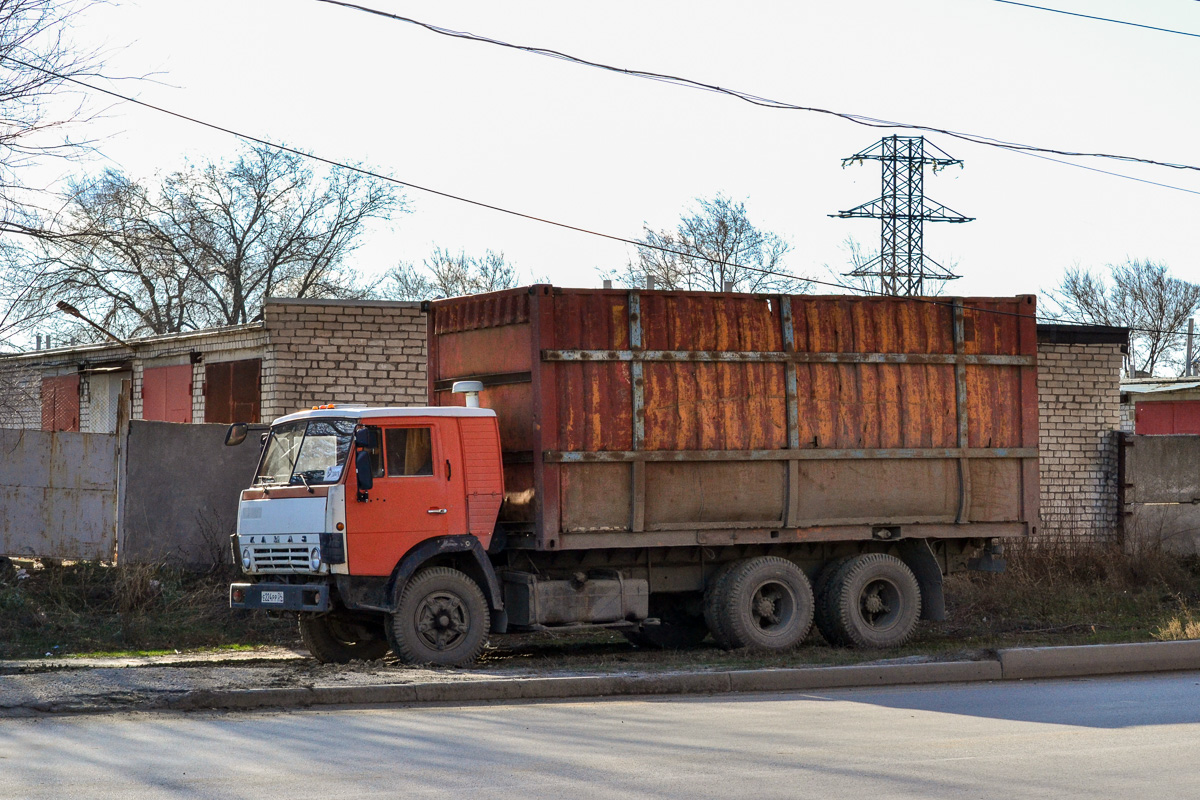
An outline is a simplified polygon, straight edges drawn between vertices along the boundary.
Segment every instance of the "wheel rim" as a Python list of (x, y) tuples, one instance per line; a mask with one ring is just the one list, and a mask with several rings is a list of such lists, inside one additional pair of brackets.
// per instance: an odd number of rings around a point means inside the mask
[(895, 624), (899, 617), (902, 605), (899, 587), (889, 580), (877, 579), (869, 582), (864, 586), (859, 598), (859, 610), (862, 620), (870, 627), (876, 629), (885, 629)]
[(787, 630), (791, 624), (796, 612), (796, 600), (791, 588), (782, 582), (769, 581), (760, 585), (753, 594), (750, 603), (750, 617), (757, 630), (766, 635), (776, 635)]
[(461, 643), (470, 630), (471, 620), (467, 606), (459, 596), (449, 592), (436, 592), (426, 596), (421, 602), (416, 610), (415, 621), (417, 633), (426, 644), (433, 649), (440, 651), (451, 649)]

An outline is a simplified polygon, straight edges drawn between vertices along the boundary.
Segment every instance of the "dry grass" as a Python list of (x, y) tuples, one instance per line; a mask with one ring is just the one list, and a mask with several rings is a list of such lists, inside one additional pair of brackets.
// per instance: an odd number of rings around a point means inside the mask
[(957, 636), (982, 641), (1017, 638), (1031, 642), (1094, 643), (1109, 641), (1147, 641), (1171, 622), (1183, 603), (1200, 601), (1200, 567), (1194, 559), (1185, 559), (1149, 547), (1129, 554), (1114, 546), (1019, 542), (1007, 548), (1008, 570), (998, 575), (969, 573), (947, 579), (947, 597), (952, 617), (946, 628)]
[(293, 621), (269, 619), (264, 615), (230, 611), (227, 600), (228, 585), (233, 574), (221, 569), (199, 574), (152, 564), (111, 565), (89, 562), (63, 564), (51, 560), (0, 560), (0, 658), (29, 657), (99, 652), (187, 649), (245, 643), (292, 644), (295, 638)]
[(1200, 620), (1184, 598), (1180, 597), (1178, 601), (1179, 605), (1179, 613), (1169, 618), (1152, 633), (1153, 638), (1162, 641), (1200, 639)]

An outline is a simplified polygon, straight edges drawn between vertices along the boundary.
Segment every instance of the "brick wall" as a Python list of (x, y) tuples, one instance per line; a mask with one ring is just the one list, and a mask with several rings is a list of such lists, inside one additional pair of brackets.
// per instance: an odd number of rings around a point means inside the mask
[(1038, 355), (1040, 472), (1042, 536), (1092, 541), (1119, 541), (1120, 522), (1117, 487), (1117, 451), (1120, 426), (1119, 387), (1123, 356), (1121, 344), (1101, 343), (1074, 344), (1040, 342)]
[(263, 420), (326, 403), (365, 403), (377, 406), (414, 406), (427, 404), (428, 394), (426, 379), (426, 318), (417, 302), (367, 301), (328, 301), (273, 299), (264, 304), (264, 319), (270, 340), (271, 376), (264, 361)]
[(42, 421), (41, 380), (44, 374), (26, 364), (14, 361), (0, 367), (0, 428), (41, 430)]

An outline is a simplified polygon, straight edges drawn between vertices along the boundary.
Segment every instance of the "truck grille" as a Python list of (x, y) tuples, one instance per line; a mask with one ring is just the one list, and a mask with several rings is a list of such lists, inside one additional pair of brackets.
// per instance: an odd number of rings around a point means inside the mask
[(292, 544), (284, 545), (273, 545), (250, 545), (251, 559), (251, 572), (264, 573), (276, 573), (313, 572), (310, 566), (309, 554), (314, 545), (309, 544), (299, 545)]

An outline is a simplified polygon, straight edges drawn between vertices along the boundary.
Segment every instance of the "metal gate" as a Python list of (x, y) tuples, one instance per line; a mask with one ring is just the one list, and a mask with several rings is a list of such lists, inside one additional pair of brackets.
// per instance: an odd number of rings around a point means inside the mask
[(1200, 435), (1141, 435), (1125, 434), (1122, 438), (1120, 454), (1120, 479), (1124, 534), (1127, 546), (1159, 546), (1171, 552), (1186, 554), (1200, 554)]

